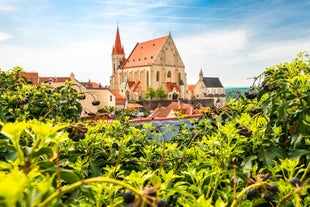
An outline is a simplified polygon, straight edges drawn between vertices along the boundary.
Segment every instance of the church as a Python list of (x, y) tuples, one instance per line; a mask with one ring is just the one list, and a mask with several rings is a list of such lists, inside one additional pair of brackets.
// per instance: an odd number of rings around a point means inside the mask
[(121, 44), (119, 29), (117, 26), (115, 42), (112, 52), (112, 75), (110, 81), (110, 88), (116, 90), (117, 90), (129, 100), (143, 100), (148, 87), (155, 89), (155, 90), (161, 87), (168, 93), (168, 98), (172, 99), (185, 98), (185, 88), (187, 88), (185, 67), (173, 40), (171, 34), (151, 40), (139, 43), (137, 43), (128, 58), (125, 58), (124, 48)]
[(145, 95), (147, 91), (148, 87), (156, 90), (161, 87), (168, 95), (167, 99), (172, 100), (176, 100), (180, 99), (185, 100), (211, 100), (214, 104), (219, 102), (225, 102), (225, 91), (223, 86), (218, 78), (203, 77), (202, 70), (197, 76), (198, 82), (194, 85), (188, 85), (185, 70), (185, 66), (174, 42), (171, 33), (165, 36), (157, 38), (136, 44), (134, 48), (127, 58), (125, 56), (124, 48), (121, 43), (119, 28), (117, 26), (115, 41), (112, 51), (112, 74), (110, 78), (110, 89), (118, 91), (121, 94), (128, 100), (139, 101), (145, 99)]

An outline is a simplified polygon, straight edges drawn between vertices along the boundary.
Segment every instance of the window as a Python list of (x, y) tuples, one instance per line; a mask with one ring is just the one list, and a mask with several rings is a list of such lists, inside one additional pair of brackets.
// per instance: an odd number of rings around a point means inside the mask
[(147, 71), (146, 76), (147, 82), (147, 86), (149, 86), (149, 71)]
[(110, 102), (112, 102), (113, 98), (111, 94), (110, 97)]
[(156, 80), (158, 83), (160, 75), (159, 71), (158, 70), (156, 73)]
[(181, 79), (181, 73), (179, 71), (178, 76), (178, 80), (180, 83)]
[(167, 76), (167, 78), (171, 78), (171, 71), (168, 71)]

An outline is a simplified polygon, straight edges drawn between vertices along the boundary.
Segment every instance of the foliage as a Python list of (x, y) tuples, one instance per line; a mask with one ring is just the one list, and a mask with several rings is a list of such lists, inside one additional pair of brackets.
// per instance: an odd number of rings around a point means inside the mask
[[(268, 69), (256, 79), (251, 89), (237, 100), (231, 99), (225, 107), (205, 110), (201, 119), (192, 119), (189, 124), (181, 119), (178, 127), (167, 124), (164, 128), (157, 128), (152, 122), (134, 126), (128, 122), (128, 117), (125, 112), (119, 115), (120, 119), (109, 123), (103, 121), (65, 124), (42, 122), (34, 120), (2, 124), (0, 143), (0, 186), (9, 186), (0, 190), (0, 206), (158, 206), (196, 206), (201, 207), (218, 206), (310, 206), (310, 200), (310, 176), (309, 127), (310, 123), (309, 108), (310, 95), (309, 58), (307, 54), (301, 53), (290, 63), (276, 65)], [(165, 140), (163, 134), (169, 132), (174, 135), (170, 140)]]
[(150, 87), (148, 87), (146, 93), (145, 94), (145, 98), (150, 98), (151, 100), (156, 97), (156, 90)]
[(168, 93), (166, 93), (166, 92), (162, 87), (161, 85), (156, 91), (156, 97), (160, 98), (161, 99), (167, 98), (168, 97)]
[(168, 93), (161, 87), (163, 86), (161, 86), (157, 89), (156, 90), (150, 87), (148, 87), (146, 92), (145, 94), (145, 98), (150, 98), (152, 100), (154, 98), (156, 98), (163, 99), (168, 97)]
[(13, 122), (16, 120), (22, 121), (20, 120), (38, 119), (42, 120), (49, 119), (57, 119), (61, 121), (70, 120), (77, 120), (80, 116), (82, 109), (81, 105), (78, 101), (78, 98), (82, 95), (72, 87), (73, 83), (67, 81), (65, 85), (54, 88), (47, 84), (35, 85), (28, 85), (26, 78), (21, 77), (22, 68), (16, 67), (9, 71), (5, 72), (0, 70), (0, 119), (4, 122)]

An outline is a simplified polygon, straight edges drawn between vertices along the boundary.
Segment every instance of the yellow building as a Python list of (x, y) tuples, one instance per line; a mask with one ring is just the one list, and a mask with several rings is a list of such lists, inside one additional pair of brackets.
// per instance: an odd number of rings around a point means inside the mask
[(168, 98), (173, 99), (182, 98), (186, 98), (185, 91), (187, 87), (187, 82), (186, 78), (185, 67), (174, 42), (170, 33), (166, 36), (165, 36), (137, 44), (127, 59), (125, 55), (120, 39), (119, 28), (117, 27), (115, 42), (112, 52), (112, 75), (110, 79), (110, 88), (118, 91), (130, 100), (140, 100), (144, 99), (148, 86), (156, 90), (161, 87), (168, 93)]

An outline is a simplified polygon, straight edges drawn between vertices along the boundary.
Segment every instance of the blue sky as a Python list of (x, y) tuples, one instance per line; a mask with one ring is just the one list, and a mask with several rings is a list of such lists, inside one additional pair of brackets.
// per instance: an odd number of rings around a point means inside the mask
[(7, 71), (15, 66), (21, 66), (25, 70), (38, 72), (42, 76), (69, 76), (72, 71), (78, 80), (83, 81), (89, 80), (99, 82), (103, 85), (109, 85), (109, 78), (111, 74), (111, 55), (117, 25), (119, 25), (121, 38), (127, 57), (134, 47), (136, 43), (167, 35), (170, 31), (185, 65), (188, 84), (195, 84), (198, 80), (199, 70), (203, 70), (204, 76), (219, 77), (225, 87), (236, 86), (250, 86), (253, 81), (252, 77), (256, 76), (263, 72), (266, 68), (282, 62), (290, 61), (295, 58), (297, 53), (301, 51), (310, 51), (310, 0), (262, 0), (256, 1), (252, 0), (200, 0), (129, 0), (125, 1), (119, 0), (112, 1), (107, 0), (0, 0), (0, 68)]

